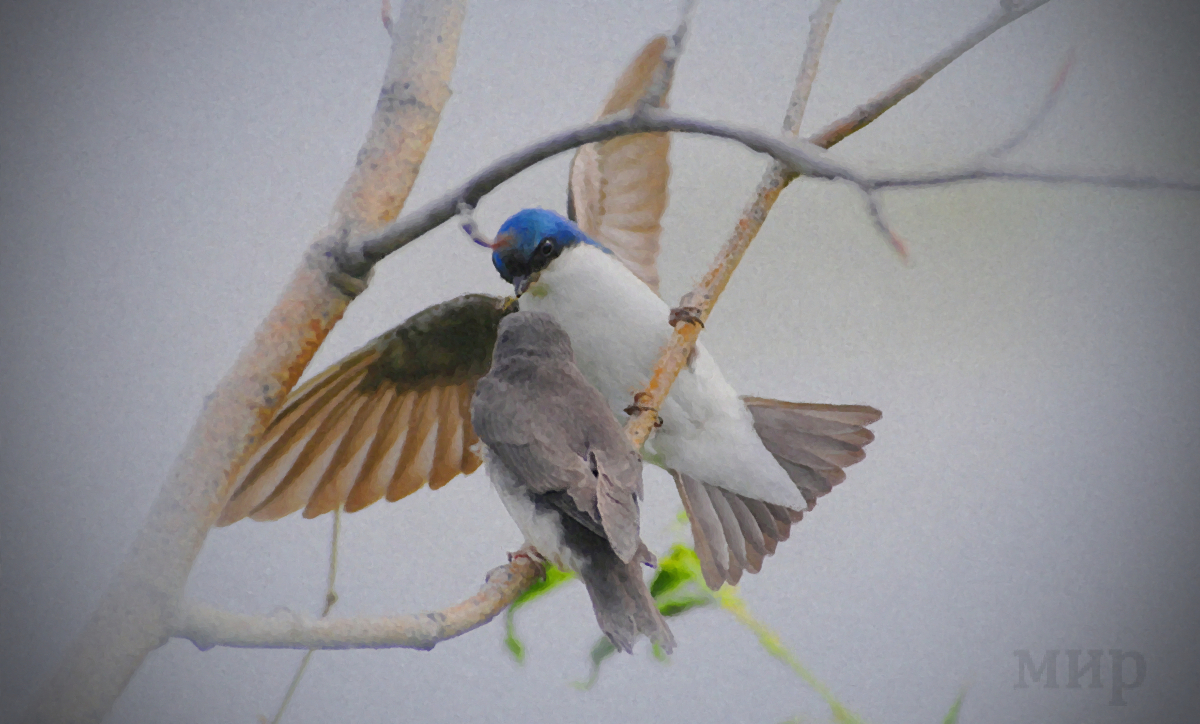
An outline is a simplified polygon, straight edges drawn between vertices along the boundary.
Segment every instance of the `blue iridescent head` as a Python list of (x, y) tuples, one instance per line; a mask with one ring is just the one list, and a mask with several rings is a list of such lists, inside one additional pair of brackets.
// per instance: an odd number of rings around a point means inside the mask
[(540, 271), (566, 250), (581, 243), (603, 248), (584, 234), (574, 223), (551, 211), (536, 208), (522, 210), (509, 218), (501, 227), (492, 246), (492, 262), (502, 278), (513, 284), (515, 293), (519, 297), (536, 278)]

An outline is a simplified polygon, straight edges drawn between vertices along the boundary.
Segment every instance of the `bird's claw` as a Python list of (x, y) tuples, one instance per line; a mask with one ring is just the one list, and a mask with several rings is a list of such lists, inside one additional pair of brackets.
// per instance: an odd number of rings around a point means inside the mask
[(655, 429), (663, 426), (663, 419), (657, 413), (657, 408), (642, 404), (642, 401), (650, 396), (645, 392), (639, 391), (634, 396), (634, 403), (626, 407), (623, 411), (628, 415), (633, 416), (647, 411), (655, 413), (656, 420), (654, 424)]
[(681, 306), (670, 309), (669, 324), (673, 327), (677, 326), (680, 322), (684, 322), (697, 324), (703, 329), (705, 325), (701, 318), (702, 311), (699, 307), (693, 306)]
[(545, 560), (538, 551), (530, 546), (526, 546), (515, 552), (508, 552), (507, 557), (509, 564), (523, 558), (531, 561), (535, 563), (544, 563)]

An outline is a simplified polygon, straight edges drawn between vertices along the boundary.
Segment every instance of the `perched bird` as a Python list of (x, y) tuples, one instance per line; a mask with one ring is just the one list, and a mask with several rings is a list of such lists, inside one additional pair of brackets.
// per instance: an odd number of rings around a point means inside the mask
[[(739, 398), (702, 344), (698, 343), (687, 367), (680, 373), (659, 413), (663, 422), (643, 448), (646, 458), (673, 474), (692, 523), (707, 582), (719, 586), (721, 581), (737, 582), (742, 570), (756, 571), (783, 534), (779, 526), (791, 523), (844, 476), (840, 467), (862, 459), (861, 447), (873, 438), (864, 426), (878, 419), (879, 412), (867, 407), (801, 405), (772, 400)], [(545, 209), (524, 209), (503, 223), (494, 243), (493, 264), (504, 279), (513, 284), (523, 310), (549, 313), (572, 337), (577, 366), (605, 398), (614, 416), (623, 420), (634, 393), (646, 386), (658, 355), (671, 334), (669, 306), (602, 245), (588, 237), (575, 223)]]
[[(472, 449), (478, 440), (470, 419), (470, 400), (478, 380), (489, 370), (500, 319), (515, 310), (515, 302), (485, 295), (466, 295), (420, 312), (298, 388), (267, 429), (259, 449), (241, 469), (233, 495), (217, 524), (227, 525), (244, 517), (269, 521), (301, 509), (308, 518), (342, 507), (351, 513), (384, 498), (395, 501), (427, 484), (436, 490), (458, 474), (473, 472), (483, 461)], [(571, 167), (567, 219), (543, 210), (520, 211), (501, 227), (492, 257), (498, 272), (522, 294), (521, 309), (547, 311), (569, 332), (580, 371), (604, 396), (617, 420), (648, 378), (654, 358), (670, 331), (668, 306), (657, 296), (656, 260), (666, 199), (668, 135), (638, 134), (580, 148)], [(793, 403), (753, 397), (738, 398), (704, 348), (700, 346), (660, 412), (664, 422), (644, 451), (646, 459), (671, 471), (687, 512), (706, 581), (713, 588), (740, 580), (743, 571), (756, 572), (816, 500), (845, 478), (842, 468), (861, 460), (879, 411), (866, 406)], [(649, 84), (667, 41), (653, 39), (623, 74), (599, 115), (606, 115), (634, 104)]]
[(641, 459), (607, 408), (605, 400), (575, 366), (569, 335), (547, 314), (520, 311), (501, 320), (490, 371), (478, 381), (471, 405), (472, 425), (486, 447), (485, 464), (492, 483), (526, 539), (541, 556), (563, 569), (576, 571), (587, 588), (599, 626), (617, 648), (630, 653), (638, 636), (643, 634), (670, 653), (675, 641), (643, 578), (641, 564), (653, 565), (656, 560), (639, 538), (639, 501), (643, 496)]

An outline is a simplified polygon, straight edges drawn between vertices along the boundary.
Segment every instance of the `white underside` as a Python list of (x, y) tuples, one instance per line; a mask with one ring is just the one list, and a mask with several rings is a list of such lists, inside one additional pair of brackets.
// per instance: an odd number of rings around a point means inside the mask
[(484, 459), (488, 476), (504, 505), (529, 544), (533, 546), (541, 556), (561, 569), (581, 572), (584, 561), (564, 544), (559, 513), (551, 511), (538, 511), (534, 503), (524, 491), (523, 487), (500, 461), (485, 447)]
[[(614, 257), (592, 246), (581, 244), (567, 250), (548, 267), (520, 301), (521, 310), (548, 312), (565, 328), (571, 339), (577, 366), (608, 401), (614, 415), (623, 423), (628, 417), (622, 410), (633, 402), (633, 394), (646, 386), (658, 355), (673, 331), (668, 322), (669, 306)], [(702, 345), (698, 343), (692, 364), (681, 372), (660, 412), (663, 422), (643, 450), (646, 460), (742, 495), (797, 509), (807, 507), (801, 493), (763, 445), (754, 429), (750, 413)]]

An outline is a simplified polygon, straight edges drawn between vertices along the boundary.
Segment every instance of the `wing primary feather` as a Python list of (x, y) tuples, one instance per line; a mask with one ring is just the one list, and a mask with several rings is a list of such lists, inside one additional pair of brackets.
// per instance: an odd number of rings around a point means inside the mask
[(448, 483), (459, 471), (459, 463), (461, 459), (462, 429), (462, 421), (458, 418), (460, 386), (443, 388), (441, 396), (436, 442), (429, 482), (430, 488), (436, 490)]
[(410, 391), (402, 395), (398, 394), (391, 400), (380, 419), (379, 428), (366, 453), (362, 466), (347, 498), (344, 508), (349, 512), (355, 512), (375, 502), (385, 495), (394, 465), (387, 467), (385, 460), (398, 454), (407, 436), (410, 413), (420, 393)]
[(394, 468), (392, 479), (387, 491), (387, 500), (394, 502), (414, 492), (425, 484), (430, 479), (433, 451), (438, 429), (438, 411), (442, 388), (431, 388), (424, 393), (418, 405), (414, 406), (409, 425), (409, 433), (404, 443), (403, 450)]
[(460, 468), (464, 474), (469, 474), (475, 471), (482, 463), (482, 457), (473, 449), (480, 441), (474, 429), (471, 416), (471, 402), (476, 386), (471, 382), (463, 386), (464, 392), (460, 396), (460, 409), (459, 414), (462, 421), (463, 434), (462, 457)]
[(328, 414), (287, 471), (279, 485), (250, 513), (254, 520), (274, 520), (305, 507), (323, 476), (327, 473), (346, 432), (367, 399), (361, 396), (355, 397), (349, 389), (345, 395), (330, 403), (334, 409)]
[(338, 381), (323, 392), (319, 400), (314, 400), (314, 410), (318, 412), (329, 410), (323, 417), (308, 411), (281, 435), (260, 447), (243, 468), (242, 481), (222, 512), (218, 525), (226, 525), (253, 514), (262, 508), (264, 503), (283, 495), (292, 484), (294, 477), (291, 472), (295, 465), (328, 428), (329, 417), (340, 417), (344, 412), (340, 405), (346, 392), (362, 374), (358, 374)]
[(362, 367), (342, 376), (331, 376), (325, 381), (329, 384), (313, 388), (303, 405), (291, 406), (290, 414), (276, 418), (269, 427), (257, 452), (244, 466), (241, 482), (231, 499), (231, 503), (254, 488), (258, 488), (265, 478), (265, 474), (290, 452), (296, 452), (295, 442), (310, 440), (318, 428), (309, 427), (311, 422), (321, 419), (319, 413), (324, 411), (332, 400), (337, 398), (351, 385), (361, 381), (367, 370)]
[(324, 475), (314, 490), (303, 513), (305, 518), (313, 518), (336, 509), (342, 505), (362, 464), (366, 447), (360, 439), (369, 420), (375, 417), (376, 423), (394, 392), (392, 388), (380, 388), (377, 392), (364, 400), (344, 434)]

